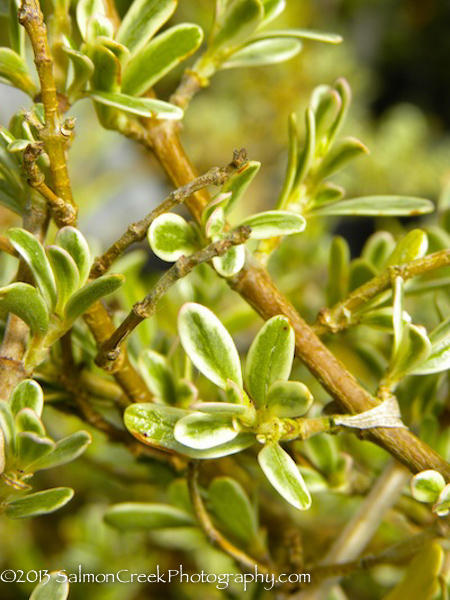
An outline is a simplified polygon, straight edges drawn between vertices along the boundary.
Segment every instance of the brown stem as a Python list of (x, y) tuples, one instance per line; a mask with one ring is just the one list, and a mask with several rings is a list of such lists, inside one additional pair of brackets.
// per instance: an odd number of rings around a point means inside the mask
[(107, 341), (102, 345), (96, 359), (96, 364), (103, 368), (110, 368), (119, 355), (121, 346), (134, 329), (143, 321), (153, 315), (160, 300), (177, 281), (185, 277), (197, 266), (211, 260), (215, 257), (222, 256), (233, 246), (242, 244), (246, 242), (251, 232), (250, 227), (242, 226), (226, 235), (224, 239), (212, 243), (189, 256), (182, 256), (176, 262), (160, 279), (150, 293), (142, 300), (136, 303), (126, 318)]
[(7, 237), (2, 235), (0, 235), (0, 251), (4, 252), (8, 254), (17, 258), (19, 257), (19, 256), (15, 249), (9, 241)]
[(241, 569), (245, 572), (251, 571), (254, 572), (256, 566), (261, 574), (268, 574), (269, 570), (266, 565), (260, 563), (235, 546), (220, 533), (215, 527), (203, 503), (198, 485), (199, 464), (195, 461), (190, 461), (188, 469), (188, 484), (190, 497), (196, 518), (200, 526), (210, 543), (221, 550), (234, 559)]
[(390, 267), (352, 292), (343, 300), (331, 308), (320, 311), (314, 330), (317, 335), (322, 335), (328, 332), (335, 333), (347, 328), (351, 323), (351, 315), (361, 308), (370, 300), (384, 291), (389, 289), (397, 276), (401, 277), (404, 281), (427, 273), (434, 270), (450, 266), (450, 250), (445, 249), (403, 265)]
[(225, 167), (221, 168), (215, 167), (211, 168), (208, 172), (194, 179), (185, 185), (175, 190), (156, 208), (140, 221), (130, 225), (125, 233), (100, 257), (96, 258), (90, 273), (90, 277), (94, 279), (104, 274), (116, 259), (124, 253), (129, 246), (144, 239), (148, 229), (153, 221), (160, 215), (168, 212), (188, 198), (194, 193), (211, 185), (217, 186), (222, 185), (229, 179), (232, 174), (246, 162), (246, 153), (244, 149), (239, 152), (235, 151), (232, 161)]
[[(375, 407), (377, 402), (356, 380), (321, 341), (312, 329), (300, 316), (294, 308), (275, 286), (267, 272), (260, 264), (247, 264), (240, 273), (228, 282), (265, 320), (281, 313), (287, 316), (294, 329), (297, 355), (333, 398), (350, 413), (360, 413)], [(450, 466), (444, 459), (407, 429), (385, 428), (378, 428), (371, 431), (373, 441), (382, 446), (414, 472), (430, 469), (438, 470), (448, 479), (450, 475)], [(180, 186), (196, 177), (196, 173), (184, 151), (173, 125), (167, 122), (157, 124), (147, 120), (147, 127), (152, 140), (152, 147), (158, 158), (175, 185)], [(205, 190), (201, 190), (188, 199), (186, 204), (196, 219), (200, 218), (201, 212), (210, 198)]]

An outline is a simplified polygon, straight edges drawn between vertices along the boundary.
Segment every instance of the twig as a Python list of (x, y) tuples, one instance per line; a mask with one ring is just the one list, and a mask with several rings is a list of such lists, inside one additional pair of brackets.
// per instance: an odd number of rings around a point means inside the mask
[(185, 110), (190, 102), (197, 92), (208, 85), (208, 81), (204, 79), (195, 71), (191, 69), (187, 69), (182, 76), (180, 84), (170, 99), (171, 103)]
[(389, 267), (379, 275), (375, 277), (355, 290), (343, 300), (331, 308), (320, 311), (314, 330), (317, 335), (322, 335), (328, 332), (335, 333), (347, 328), (351, 323), (351, 315), (373, 298), (384, 291), (389, 289), (397, 276), (401, 277), (404, 281), (427, 273), (434, 270), (450, 266), (450, 250), (445, 249), (403, 265)]
[(121, 346), (134, 329), (144, 320), (154, 314), (157, 304), (170, 288), (180, 279), (186, 276), (197, 266), (209, 261), (215, 257), (222, 256), (233, 246), (245, 243), (251, 232), (250, 227), (242, 226), (227, 234), (222, 240), (212, 243), (189, 256), (182, 256), (176, 262), (160, 279), (150, 293), (142, 300), (136, 303), (126, 318), (113, 334), (101, 347), (96, 359), (96, 364), (103, 368), (109, 368), (119, 356)]
[(40, 170), (36, 163), (37, 159), (42, 152), (42, 148), (36, 144), (29, 144), (25, 150), (23, 156), (24, 167), (28, 178), (28, 184), (33, 188), (37, 190), (47, 202), (52, 213), (53, 218), (58, 227), (63, 227), (68, 225), (75, 226), (77, 218), (77, 210), (72, 204), (55, 195), (53, 191), (46, 185), (44, 175)]
[(152, 222), (160, 215), (168, 212), (191, 196), (196, 192), (211, 185), (217, 186), (222, 185), (230, 178), (230, 176), (246, 162), (246, 150), (235, 151), (232, 161), (227, 166), (222, 168), (216, 167), (211, 168), (208, 172), (194, 179), (187, 184), (171, 192), (169, 196), (156, 208), (140, 221), (130, 225), (125, 233), (100, 257), (95, 260), (90, 273), (90, 278), (96, 278), (104, 274), (110, 267), (113, 262), (132, 244), (143, 240)]
[(41, 87), (41, 96), (44, 107), (45, 117), (45, 123), (39, 134), (50, 162), (50, 170), (52, 175), (56, 196), (73, 205), (70, 181), (65, 156), (65, 147), (68, 137), (61, 127), (58, 100), (53, 72), (53, 59), (50, 52), (47, 36), (47, 32), (42, 13), (38, 0), (23, 0), (19, 10), (19, 22), (24, 26), (30, 39), (34, 54), (36, 67)]
[(215, 528), (209, 515), (203, 503), (198, 485), (199, 464), (195, 461), (190, 461), (188, 468), (188, 484), (190, 497), (196, 518), (200, 526), (210, 543), (224, 552), (236, 561), (239, 566), (244, 572), (253, 571), (257, 568), (263, 574), (269, 574), (269, 570), (266, 565), (260, 563), (235, 546), (228, 540)]
[(8, 254), (17, 258), (19, 255), (6, 236), (0, 235), (0, 251), (4, 252)]

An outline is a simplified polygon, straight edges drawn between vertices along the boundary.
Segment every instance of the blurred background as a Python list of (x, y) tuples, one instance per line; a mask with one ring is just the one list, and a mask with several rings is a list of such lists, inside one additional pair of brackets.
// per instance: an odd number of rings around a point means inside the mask
[[(438, 200), (450, 179), (450, 3), (446, 0), (288, 0), (286, 10), (276, 23), (276, 27), (305, 27), (340, 33), (345, 43), (335, 46), (305, 41), (303, 53), (289, 62), (269, 67), (223, 71), (213, 77), (210, 87), (195, 98), (186, 115), (182, 137), (189, 154), (200, 172), (229, 162), (234, 148), (246, 148), (251, 159), (262, 161), (261, 171), (239, 209), (242, 215), (273, 206), (282, 185), (287, 155), (287, 119), (295, 111), (301, 117), (317, 84), (330, 84), (339, 76), (347, 77), (353, 91), (353, 103), (344, 133), (360, 138), (371, 151), (335, 179), (346, 188), (348, 197), (373, 194), (406, 194)], [(96, 435), (92, 448), (74, 464), (38, 474), (33, 481), (37, 486), (71, 485), (77, 490), (74, 500), (60, 512), (28, 522), (0, 520), (0, 569), (65, 569), (71, 573), (82, 563), (89, 572), (112, 573), (124, 569), (148, 573), (159, 563), (164, 570), (183, 562), (187, 568), (234, 572), (229, 560), (205, 545), (199, 533), (191, 530), (173, 535), (137, 533), (120, 534), (103, 524), (101, 517), (106, 507), (115, 502), (134, 500), (161, 501), (161, 482), (173, 483), (173, 473), (163, 464), (137, 464), (129, 454)], [(126, 139), (100, 128), (89, 101), (78, 103), (70, 113), (77, 117), (77, 128), (69, 163), (76, 200), (80, 207), (80, 227), (98, 253), (123, 232), (125, 224), (140, 218), (163, 200), (171, 188), (157, 162)], [(370, 234), (380, 227), (398, 235), (411, 222), (397, 219), (349, 219), (329, 222), (319, 245), (314, 234), (287, 241), (270, 266), (277, 274), (277, 282), (310, 320), (324, 303), (327, 255), (333, 232), (345, 236), (355, 257)], [(152, 585), (75, 585), (70, 596), (75, 600), (142, 600), (150, 598), (189, 599), (242, 598), (239, 588), (220, 592), (213, 587)], [(295, 518), (319, 557), (357, 506), (360, 499), (337, 494), (318, 499), (312, 512)], [(348, 598), (375, 600), (399, 577), (395, 570), (383, 569), (355, 577), (348, 590)], [(182, 0), (171, 23), (193, 21), (208, 30), (212, 20), (214, 0)], [(28, 104), (27, 96), (0, 84), (0, 123), (6, 126), (12, 114)], [(247, 345), (247, 333), (238, 337), (244, 322), (253, 330), (260, 324), (239, 301), (229, 325), (242, 349)], [(55, 438), (80, 428), (79, 420), (53, 412), (46, 425)], [(359, 460), (375, 470), (387, 459), (383, 451), (362, 442), (358, 445)], [(373, 548), (397, 540), (404, 525), (394, 518), (380, 530)], [(0, 600), (20, 600), (29, 596), (33, 584), (0, 585)], [(168, 299), (160, 318), (168, 332), (174, 333), (173, 323), (180, 297), (191, 292), (179, 289), (172, 305)], [(156, 270), (168, 267), (151, 256), (147, 245), (140, 264), (151, 280)], [(177, 85), (181, 70), (166, 77), (156, 90), (166, 100)], [(17, 223), (17, 217), (0, 207), (0, 230)], [(5, 2), (1, 0), (0, 45), (7, 45)], [(123, 298), (124, 310), (133, 303), (129, 287)], [(120, 14), (128, 8), (127, 0), (118, 0)], [(366, 374), (362, 366), (357, 365), (362, 380)], [(348, 441), (347, 450), (354, 448), (354, 439)], [(243, 309), (240, 322), (236, 310)], [(347, 359), (355, 368), (354, 356)], [(298, 374), (307, 377), (300, 366)]]

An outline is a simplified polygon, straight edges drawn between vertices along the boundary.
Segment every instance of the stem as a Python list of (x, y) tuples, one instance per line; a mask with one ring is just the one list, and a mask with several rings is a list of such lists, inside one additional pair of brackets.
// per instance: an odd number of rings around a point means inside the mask
[(234, 559), (240, 568), (245, 572), (251, 571), (254, 572), (256, 566), (262, 574), (270, 574), (266, 565), (260, 563), (235, 546), (228, 540), (215, 528), (202, 500), (198, 485), (199, 463), (195, 461), (190, 461), (188, 468), (188, 484), (190, 497), (194, 512), (200, 526), (211, 544), (221, 550)]
[(222, 185), (230, 178), (232, 174), (246, 162), (246, 153), (244, 149), (239, 152), (235, 151), (232, 161), (225, 167), (221, 168), (215, 167), (211, 168), (208, 172), (194, 179), (190, 182), (174, 191), (156, 208), (140, 221), (130, 225), (125, 233), (100, 257), (95, 260), (90, 273), (90, 277), (94, 279), (104, 274), (110, 267), (114, 261), (127, 250), (129, 246), (144, 239), (148, 229), (153, 221), (160, 215), (168, 212), (191, 196), (196, 192), (205, 188), (211, 185), (217, 186)]
[(19, 256), (15, 249), (9, 241), (7, 237), (2, 235), (0, 235), (0, 251), (2, 251), (14, 257), (18, 258)]
[(101, 347), (96, 359), (96, 364), (103, 368), (110, 367), (119, 355), (121, 346), (134, 329), (144, 320), (152, 316), (159, 301), (176, 282), (187, 275), (197, 266), (209, 261), (215, 257), (224, 255), (233, 246), (245, 243), (252, 231), (249, 227), (243, 226), (227, 234), (224, 239), (210, 244), (204, 248), (187, 257), (182, 255), (176, 262), (160, 279), (151, 292), (142, 300), (136, 303), (126, 318), (113, 334)]
[(53, 72), (53, 59), (50, 52), (47, 36), (47, 32), (42, 13), (38, 0), (23, 0), (19, 12), (19, 22), (24, 26), (30, 39), (34, 54), (36, 67), (41, 87), (41, 98), (44, 106), (45, 116), (45, 125), (39, 133), (50, 162), (50, 168), (57, 197), (73, 205), (72, 195), (69, 176), (65, 156), (65, 146), (67, 139), (61, 128), (58, 99)]
[(351, 324), (351, 315), (380, 293), (391, 288), (396, 277), (401, 277), (404, 281), (450, 265), (450, 250), (445, 249), (403, 265), (389, 267), (379, 275), (375, 277), (355, 290), (343, 300), (331, 308), (320, 311), (314, 330), (317, 335), (322, 335), (328, 332), (336, 333), (345, 329)]

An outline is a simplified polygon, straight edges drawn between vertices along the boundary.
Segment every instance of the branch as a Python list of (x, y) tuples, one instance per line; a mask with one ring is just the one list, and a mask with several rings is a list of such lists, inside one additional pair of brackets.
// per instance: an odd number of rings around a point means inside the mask
[(254, 572), (256, 566), (262, 574), (270, 574), (267, 566), (257, 561), (232, 544), (215, 528), (202, 500), (198, 484), (199, 464), (195, 461), (190, 461), (188, 469), (188, 475), (187, 479), (190, 497), (196, 518), (201, 528), (212, 545), (218, 548), (234, 559), (241, 569), (245, 572), (251, 571)]
[(136, 303), (126, 318), (113, 334), (101, 347), (96, 359), (96, 364), (103, 368), (109, 368), (119, 356), (121, 346), (134, 329), (144, 320), (152, 316), (159, 301), (178, 280), (188, 275), (196, 266), (209, 261), (215, 257), (224, 255), (233, 246), (243, 244), (248, 239), (251, 232), (250, 227), (242, 226), (227, 234), (224, 239), (210, 244), (204, 248), (187, 257), (182, 255), (171, 268), (162, 276), (153, 289), (144, 299)]
[[(349, 413), (360, 413), (375, 407), (378, 403), (357, 381), (325, 345), (321, 341), (310, 326), (305, 322), (290, 303), (275, 286), (265, 268), (254, 261), (249, 264), (235, 277), (229, 280), (229, 284), (265, 319), (281, 314), (289, 319), (295, 333), (297, 355), (330, 395)], [(441, 472), (446, 479), (450, 479), (450, 465), (436, 452), (406, 429), (386, 428), (371, 429), (373, 441), (379, 444), (414, 472), (431, 469)], [(152, 141), (152, 149), (177, 187), (195, 178), (196, 173), (184, 151), (173, 125), (167, 122), (157, 123), (153, 120), (147, 120), (146, 125)], [(195, 218), (200, 219), (202, 210), (210, 198), (203, 189), (187, 200), (186, 204)]]
[(200, 90), (208, 85), (208, 80), (203, 79), (195, 70), (187, 69), (182, 76), (180, 84), (170, 99), (171, 103), (185, 110), (192, 99)]
[(351, 324), (351, 315), (373, 298), (384, 291), (389, 289), (396, 277), (400, 276), (404, 281), (450, 265), (450, 250), (445, 249), (403, 265), (389, 267), (379, 275), (370, 280), (349, 294), (347, 298), (328, 309), (321, 309), (314, 330), (317, 335), (322, 335), (328, 332), (336, 333), (345, 329)]
[(6, 236), (0, 235), (0, 251), (4, 252), (14, 257), (18, 258), (19, 256), (17, 252), (10, 242)]
[(26, 30), (33, 49), (36, 67), (40, 82), (41, 90), (41, 98), (44, 106), (45, 118), (45, 125), (39, 132), (50, 161), (50, 168), (57, 197), (73, 205), (70, 181), (65, 156), (65, 147), (68, 137), (67, 133), (61, 129), (58, 99), (53, 72), (53, 59), (50, 52), (47, 36), (47, 32), (42, 13), (38, 0), (23, 0), (19, 10), (19, 21)]
[(211, 185), (217, 186), (222, 185), (229, 179), (232, 174), (246, 162), (246, 150), (234, 151), (233, 160), (225, 167), (221, 168), (215, 167), (211, 168), (208, 172), (194, 179), (185, 185), (175, 190), (155, 209), (140, 221), (130, 225), (125, 233), (100, 257), (95, 260), (90, 273), (90, 277), (94, 279), (104, 274), (118, 257), (124, 253), (126, 249), (134, 243), (142, 241), (144, 239), (148, 229), (153, 221), (160, 215), (168, 212), (191, 196), (196, 192)]
[(36, 144), (29, 144), (25, 150), (23, 157), (24, 166), (28, 179), (28, 183), (32, 188), (36, 189), (47, 202), (51, 211), (54, 220), (58, 227), (70, 226), (76, 226), (77, 216), (77, 210), (72, 204), (55, 195), (53, 191), (46, 185), (44, 175), (40, 170), (36, 162), (43, 149)]

